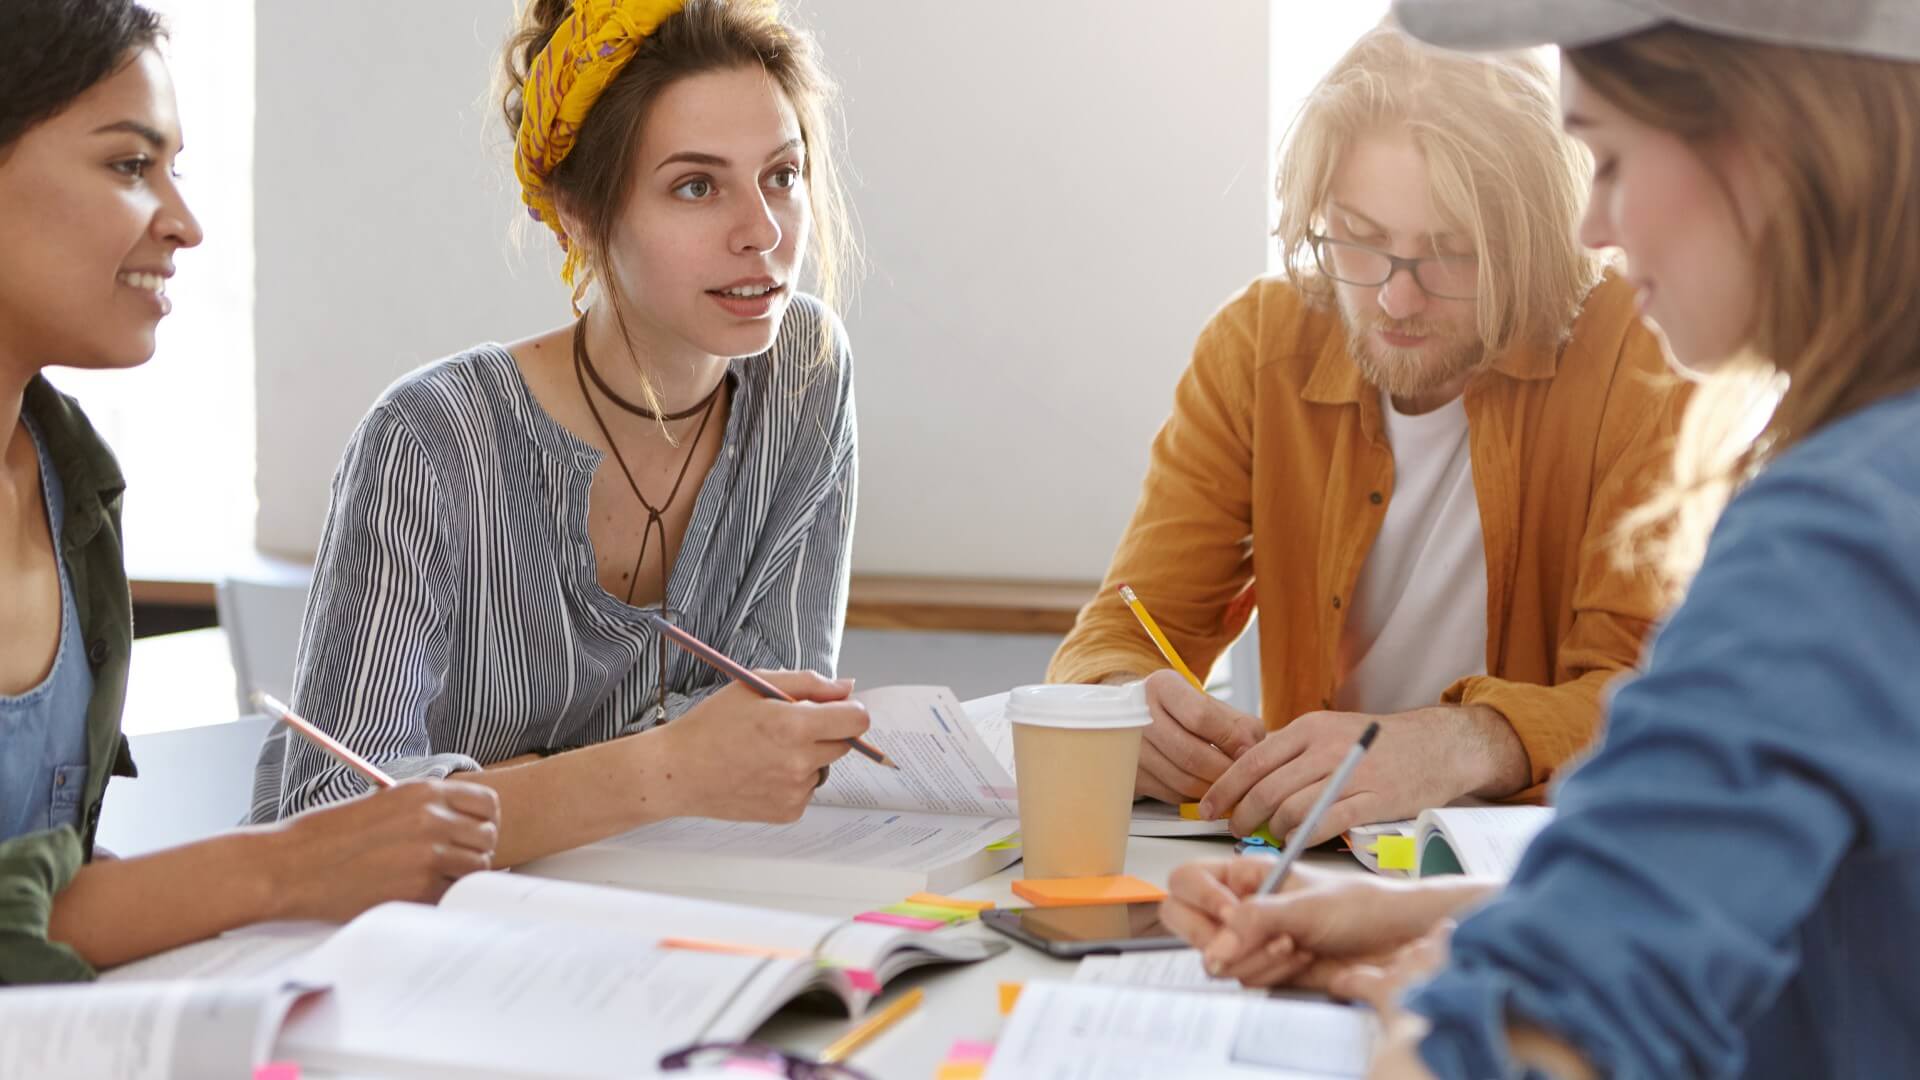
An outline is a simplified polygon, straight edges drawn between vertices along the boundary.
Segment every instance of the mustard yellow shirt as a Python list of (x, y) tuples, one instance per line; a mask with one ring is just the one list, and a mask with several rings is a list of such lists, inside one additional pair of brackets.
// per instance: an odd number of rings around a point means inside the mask
[[(1188, 664), (1205, 673), (1259, 610), (1263, 716), (1272, 730), (1307, 712), (1329, 708), (1342, 678), (1337, 651), (1355, 585), (1393, 494), (1393, 457), (1384, 436), (1381, 400), (1350, 359), (1340, 316), (1308, 303), (1284, 277), (1259, 279), (1226, 303), (1202, 332), (1168, 419), (1155, 440), (1141, 498), (1102, 586), (1052, 660), (1050, 681), (1084, 682), (1166, 666), (1113, 589), (1120, 582), (1131, 584)], [(1606, 682), (1634, 664), (1663, 602), (1664, 590), (1653, 572), (1616, 567), (1610, 537), (1619, 518), (1665, 478), (1685, 386), (1667, 370), (1657, 338), (1636, 316), (1632, 287), (1611, 273), (1590, 293), (1563, 346), (1515, 346), (1491, 362), (1465, 389), (1473, 479), (1488, 565), (1486, 672), (1434, 690), (1434, 702), (1491, 706), (1512, 724), (1530, 759), (1534, 798), (1555, 770), (1595, 739)]]

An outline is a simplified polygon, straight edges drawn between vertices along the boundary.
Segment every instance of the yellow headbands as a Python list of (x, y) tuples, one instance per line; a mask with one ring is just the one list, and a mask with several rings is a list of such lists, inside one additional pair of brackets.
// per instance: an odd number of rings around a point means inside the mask
[(578, 246), (570, 243), (546, 186), (547, 179), (572, 150), (582, 123), (603, 91), (634, 54), (639, 43), (665, 20), (683, 7), (686, 0), (575, 0), (571, 12), (555, 31), (548, 45), (532, 64), (522, 90), (522, 115), (516, 145), (515, 168), (530, 215), (552, 229), (566, 255), (562, 276), (567, 285), (575, 285), (584, 261)]

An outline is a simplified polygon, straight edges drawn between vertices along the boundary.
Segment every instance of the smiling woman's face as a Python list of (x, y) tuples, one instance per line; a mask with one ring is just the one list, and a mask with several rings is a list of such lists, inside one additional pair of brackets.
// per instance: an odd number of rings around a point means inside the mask
[(61, 112), (29, 129), (0, 153), (0, 359), (33, 368), (49, 364), (93, 368), (139, 365), (153, 354), (156, 325), (171, 309), (163, 290), (177, 250), (200, 243), (201, 230), (181, 196), (172, 171), (181, 140), (172, 84), (158, 52), (142, 47), (122, 67), (87, 90)]
[(1593, 248), (1617, 247), (1626, 255), (1628, 279), (1638, 288), (1641, 312), (1661, 329), (1676, 359), (1691, 370), (1709, 373), (1740, 351), (1750, 340), (1755, 314), (1756, 272), (1752, 239), (1758, 227), (1748, 170), (1737, 153), (1717, 154), (1712, 166), (1700, 150), (1670, 132), (1650, 126), (1625, 113), (1583, 82), (1571, 64), (1562, 69), (1562, 100), (1566, 129), (1590, 147), (1595, 159), (1593, 186), (1580, 229), (1581, 242)]

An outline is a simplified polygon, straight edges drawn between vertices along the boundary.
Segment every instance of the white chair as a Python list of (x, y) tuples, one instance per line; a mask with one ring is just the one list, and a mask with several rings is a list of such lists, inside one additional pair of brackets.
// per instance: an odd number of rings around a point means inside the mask
[(234, 667), (236, 696), (242, 713), (252, 712), (251, 695), (259, 690), (285, 701), (290, 700), (297, 647), (312, 576), (310, 566), (264, 558), (246, 575), (221, 579), (216, 588), (218, 619), (226, 634)]
[(141, 776), (135, 779), (116, 778), (110, 783), (97, 834), (99, 845), (122, 857), (143, 854), (219, 834), (243, 822), (248, 813), (257, 751), (273, 721), (263, 716), (244, 716), (237, 721), (131, 736), (131, 749)]

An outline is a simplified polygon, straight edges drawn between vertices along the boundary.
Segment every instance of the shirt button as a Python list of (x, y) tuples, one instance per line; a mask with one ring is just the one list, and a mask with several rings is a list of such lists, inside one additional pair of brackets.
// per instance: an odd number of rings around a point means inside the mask
[(1370, 502), (1374, 505), (1379, 505), (1384, 501), (1382, 493), (1375, 491), (1369, 495)]
[(55, 774), (54, 785), (57, 788), (66, 786), (67, 775), (63, 772)]
[(1341, 608), (1342, 604), (1341, 598), (1337, 595), (1332, 598), (1332, 607), (1337, 610)]
[(101, 638), (96, 638), (89, 642), (87, 649), (87, 655), (91, 664), (96, 667), (104, 664), (108, 653), (107, 643)]

